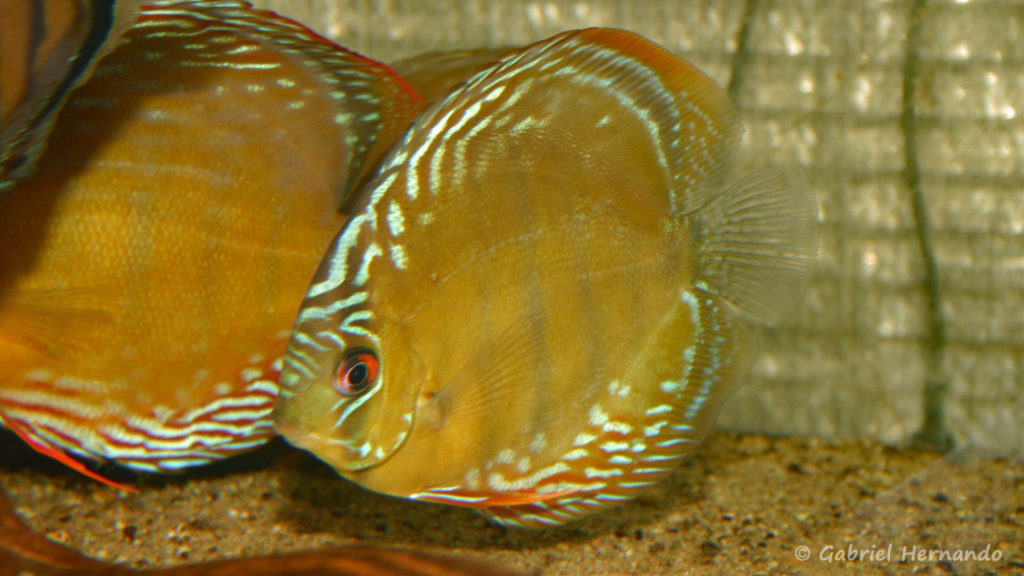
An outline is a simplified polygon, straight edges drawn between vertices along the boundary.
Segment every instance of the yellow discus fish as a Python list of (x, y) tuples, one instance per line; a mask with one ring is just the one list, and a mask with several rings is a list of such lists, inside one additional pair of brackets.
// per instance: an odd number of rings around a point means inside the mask
[(63, 451), (148, 471), (173, 471), (255, 447), (273, 435), (270, 414), (289, 330), (316, 265), (344, 218), (336, 207), (404, 129), (419, 106), (419, 97), (387, 67), (339, 48), (293, 22), (235, 1), (161, 2), (143, 7), (136, 24), (84, 85), (68, 99), (35, 175), (0, 200), (0, 418), (38, 449), (60, 458)]
[(292, 443), (313, 452), (342, 475), (374, 491), (425, 501), (475, 507), (501, 524), (534, 527), (561, 523), (628, 500), (670, 473), (706, 435), (728, 391), (752, 356), (745, 319), (776, 322), (796, 304), (817, 256), (817, 206), (800, 173), (768, 169), (725, 186), (723, 181), (742, 131), (739, 115), (721, 88), (691, 64), (634, 33), (609, 28), (568, 32), (506, 55), (424, 111), (383, 162), (321, 264), (300, 311), (284, 363), (281, 393), (274, 411), (275, 426)]

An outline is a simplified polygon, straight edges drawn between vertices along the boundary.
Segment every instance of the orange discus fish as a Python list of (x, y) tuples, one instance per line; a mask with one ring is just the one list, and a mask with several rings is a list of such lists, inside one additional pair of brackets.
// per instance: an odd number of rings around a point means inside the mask
[(817, 209), (814, 196), (799, 172), (771, 169), (722, 185), (742, 130), (738, 113), (723, 91), (697, 68), (634, 33), (609, 28), (568, 32), (506, 55), (423, 112), (383, 162), (321, 264), (300, 311), (284, 363), (281, 393), (274, 411), (275, 426), (292, 443), (313, 452), (347, 478), (375, 491), (419, 500), (474, 507), (501, 524), (534, 527), (561, 523), (628, 500), (670, 473), (706, 436), (724, 399), (752, 356), (745, 320), (776, 322), (796, 305), (817, 255)]
[(134, 20), (138, 2), (130, 0), (0, 0), (0, 193), (10, 191), (17, 182), (31, 175), (58, 113), (70, 92), (89, 77), (97, 62), (116, 45), (117, 41)]
[(61, 458), (60, 450), (148, 471), (170, 471), (197, 465), (260, 445), (273, 434), (269, 414), (278, 389), (278, 370), (292, 322), (318, 261), (343, 220), (337, 207), (408, 123), (419, 106), (419, 97), (386, 66), (339, 48), (293, 22), (235, 1), (162, 2), (143, 8), (135, 25), (66, 104), (35, 174), (0, 202), (0, 419), (38, 449)]

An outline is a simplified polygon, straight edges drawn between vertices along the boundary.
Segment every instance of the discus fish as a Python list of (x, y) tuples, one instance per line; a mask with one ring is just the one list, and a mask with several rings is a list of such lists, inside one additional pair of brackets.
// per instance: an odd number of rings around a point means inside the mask
[(71, 91), (89, 77), (97, 62), (116, 45), (117, 41), (134, 20), (138, 2), (127, 0), (0, 0), (0, 128), (0, 193), (10, 191), (18, 181), (30, 176), (42, 151), (55, 119)]
[(795, 306), (817, 256), (817, 211), (815, 197), (798, 171), (771, 169), (722, 185), (743, 129), (737, 111), (720, 87), (692, 65), (635, 33), (607, 28), (567, 32), (507, 55), (425, 110), (384, 160), (322, 262), (303, 303), (287, 352), (274, 417), (276, 427), (290, 443), (313, 452), (345, 477), (375, 491), (425, 501), (474, 507), (501, 524), (534, 527), (561, 523), (628, 500), (670, 473), (707, 434), (725, 397), (752, 357), (748, 321), (777, 322)]
[(419, 106), (418, 96), (386, 66), (339, 48), (293, 22), (234, 1), (162, 2), (143, 8), (136, 25), (67, 103), (36, 174), (0, 202), (0, 419), (38, 449), (73, 465), (60, 451), (154, 472), (175, 471), (256, 447), (273, 435), (270, 412), (276, 394), (280, 361), (305, 288), (331, 238), (344, 221), (337, 207), (406, 126)]
[(514, 576), (517, 572), (476, 560), (453, 558), (424, 552), (369, 546), (354, 546), (270, 556), (244, 558), (165, 568), (138, 570), (85, 557), (76, 551), (32, 532), (14, 513), (4, 493), (0, 489), (0, 576), (21, 576), (31, 574), (54, 576), (275, 576), (471, 576), (475, 575)]

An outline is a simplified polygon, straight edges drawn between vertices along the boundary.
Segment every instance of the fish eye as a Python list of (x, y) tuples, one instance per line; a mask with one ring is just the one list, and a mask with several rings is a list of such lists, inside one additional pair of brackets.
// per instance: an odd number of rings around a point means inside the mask
[(371, 351), (364, 349), (359, 349), (349, 353), (339, 365), (337, 372), (337, 380), (334, 386), (337, 392), (345, 396), (357, 396), (368, 390), (377, 377), (379, 365), (376, 355)]

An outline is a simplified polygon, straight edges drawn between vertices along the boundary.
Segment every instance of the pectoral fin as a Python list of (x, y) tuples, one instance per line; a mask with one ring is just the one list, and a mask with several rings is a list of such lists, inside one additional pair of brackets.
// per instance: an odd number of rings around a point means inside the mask
[(114, 318), (105, 308), (104, 300), (109, 293), (99, 289), (64, 289), (60, 290), (27, 290), (13, 292), (0, 297), (0, 358), (8, 359), (14, 355), (44, 358), (50, 361), (85, 352), (99, 352), (104, 344), (104, 335), (113, 326)]

